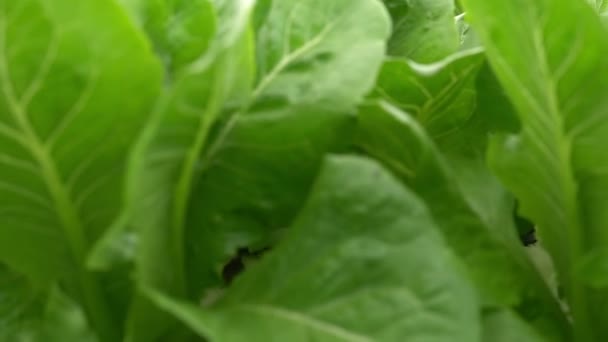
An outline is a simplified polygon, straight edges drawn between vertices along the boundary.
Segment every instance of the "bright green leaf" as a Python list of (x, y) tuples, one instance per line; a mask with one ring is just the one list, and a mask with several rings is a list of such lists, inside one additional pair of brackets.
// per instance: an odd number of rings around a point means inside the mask
[(143, 39), (116, 4), (106, 1), (25, 0), (0, 2), (0, 223), (0, 260), (32, 279), (38, 284), (45, 284), (57, 278), (77, 297), (81, 298), (92, 323), (108, 339), (115, 339), (119, 332), (95, 276), (85, 271), (83, 263), (90, 245), (114, 220), (122, 205), (121, 194), (126, 178), (124, 171), (130, 147), (148, 118), (151, 105), (160, 88), (160, 67)]
[(491, 162), (502, 179), (521, 201), (522, 212), (537, 224), (541, 240), (553, 257), (572, 310), (577, 341), (608, 340), (608, 330), (605, 324), (606, 306), (596, 304), (608, 301), (608, 289), (590, 291), (576, 279), (574, 268), (587, 250), (608, 244), (608, 212), (605, 207), (608, 190), (608, 156), (603, 149), (608, 133), (608, 97), (604, 96), (608, 85), (608, 43), (604, 29), (593, 9), (584, 2), (577, 0), (552, 1), (548, 0), (494, 1), (469, 0), (463, 1), (470, 19), (485, 44), (490, 63), (519, 113), (522, 129), (521, 134), (496, 138), (490, 152)]

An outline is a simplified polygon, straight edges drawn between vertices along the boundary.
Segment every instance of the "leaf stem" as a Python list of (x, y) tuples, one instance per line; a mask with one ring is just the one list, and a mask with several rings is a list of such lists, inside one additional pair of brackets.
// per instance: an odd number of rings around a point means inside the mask
[(228, 92), (229, 83), (230, 83), (226, 74), (231, 64), (232, 57), (228, 56), (224, 56), (214, 72), (214, 86), (205, 110), (202, 113), (200, 121), (193, 143), (187, 153), (181, 171), (175, 190), (175, 208), (172, 219), (173, 237), (172, 246), (175, 259), (174, 265), (180, 268), (177, 273), (179, 282), (181, 289), (186, 289), (185, 272), (185, 258), (183, 246), (185, 242), (185, 223), (188, 206), (197, 168), (196, 165), (198, 163), (206, 142), (211, 127), (221, 110), (223, 104)]

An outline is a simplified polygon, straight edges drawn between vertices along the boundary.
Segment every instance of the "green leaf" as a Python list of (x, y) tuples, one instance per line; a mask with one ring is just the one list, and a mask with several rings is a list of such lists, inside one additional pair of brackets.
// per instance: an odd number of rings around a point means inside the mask
[(488, 63), (484, 63), (478, 73), (476, 84), (477, 99), (475, 111), (480, 120), (483, 120), (485, 128), (491, 132), (517, 132), (521, 127), (516, 110), (502, 87)]
[(26, 278), (5, 268), (0, 265), (0, 341), (23, 342), (29, 341), (62, 342), (93, 342), (98, 340), (89, 327), (84, 312), (74, 301), (55, 287), (51, 289), (48, 295), (36, 290)]
[[(200, 152), (203, 148), (211, 127), (220, 114), (229, 96), (240, 102), (246, 98), (254, 71), (251, 55), (250, 33), (248, 29), (249, 17), (253, 4), (250, 0), (230, 1), (217, 0), (215, 4), (220, 23), (205, 54), (180, 70), (158, 102), (155, 113), (138, 142), (129, 169), (130, 180), (126, 195), (129, 206), (124, 211), (121, 219), (96, 247), (89, 260), (90, 267), (106, 269), (119, 262), (133, 258), (139, 245), (155, 254), (154, 250), (168, 243), (173, 244), (173, 257), (182, 259), (183, 218), (190, 193), (189, 185), (193, 182)], [(147, 236), (157, 241), (141, 242), (140, 236)], [(170, 283), (183, 278), (183, 274), (178, 277), (168, 276)], [(166, 225), (172, 225), (171, 229), (165, 229)], [(155, 263), (151, 262), (150, 267), (154, 268)], [(181, 273), (180, 267), (176, 272)]]
[(77, 297), (81, 299), (93, 325), (113, 340), (120, 330), (114, 324), (94, 275), (85, 271), (83, 263), (91, 243), (96, 240), (113, 221), (122, 206), (121, 193), (126, 178), (124, 172), (129, 149), (148, 116), (150, 105), (160, 89), (160, 66), (149, 50), (143, 38), (134, 28), (118, 6), (108, 1), (25, 0), (0, 2), (0, 223), (0, 260), (39, 284), (46, 284), (57, 278)]
[(483, 62), (484, 58), (481, 49), (475, 49), (456, 53), (441, 61), (431, 64), (419, 64), (407, 59), (399, 58), (389, 58), (384, 64), (380, 72), (372, 97), (381, 98), (410, 113), (421, 123), (433, 138), (438, 138), (457, 130), (465, 124), (472, 114), (475, 106), (475, 81), (477, 73)]
[(547, 339), (543, 338), (530, 326), (526, 322), (521, 320), (517, 315), (507, 310), (500, 310), (486, 313), (483, 316), (483, 336), (482, 341), (489, 342), (511, 342), (515, 341), (522, 342), (537, 342), (550, 341)]
[(500, 240), (516, 249), (516, 254), (522, 254), (519, 238), (513, 235), (513, 223), (514, 201), (513, 197), (502, 185), (487, 165), (486, 154), (489, 137), (494, 132), (516, 131), (519, 124), (515, 111), (488, 65), (485, 62), (477, 74), (474, 87), (475, 97), (474, 110), (466, 122), (445, 135), (435, 139), (437, 145), (449, 166), (451, 177), (457, 184), (463, 197), (470, 207), (485, 224)]
[[(153, 286), (176, 296), (186, 296), (187, 292), (185, 269), (185, 221), (189, 199), (198, 174), (200, 159), (211, 128), (217, 118), (221, 115), (223, 106), (230, 101), (243, 101), (248, 96), (249, 86), (253, 78), (251, 35), (248, 25), (253, 4), (251, 0), (219, 0), (214, 3), (218, 26), (205, 54), (179, 70), (172, 80), (167, 80), (168, 85), (158, 102), (154, 116), (149, 122), (136, 146), (128, 169), (129, 185), (125, 194), (127, 205), (113, 228), (95, 248), (89, 259), (89, 266), (106, 270), (122, 261), (135, 259), (136, 281), (147, 286)], [(137, 296), (132, 303), (127, 324), (127, 340), (132, 341), (150, 341), (171, 334), (173, 329), (179, 329), (170, 318), (157, 310), (143, 297)]]
[(391, 15), (393, 24), (393, 32), (389, 41), (388, 54), (395, 56), (403, 56), (422, 63), (427, 63), (440, 60), (457, 51), (459, 46), (458, 33), (454, 16), (455, 10), (454, 0), (383, 0)]
[(95, 335), (88, 326), (86, 318), (80, 307), (71, 299), (54, 287), (49, 295), (45, 308), (44, 315), (40, 320), (41, 325), (38, 340), (52, 342), (94, 342), (98, 340)]
[(608, 1), (604, 0), (587, 0), (587, 1), (592, 7), (593, 8), (597, 10), (597, 12), (602, 13), (608, 6)]
[(130, 12), (147, 33), (154, 46), (157, 53), (165, 65), (170, 77), (173, 72), (186, 66), (202, 55), (207, 49), (216, 28), (215, 17), (215, 11), (210, 0), (119, 0)]
[(605, 11), (601, 13), (600, 17), (605, 28), (608, 28), (608, 11)]
[(300, 206), (313, 180), (323, 155), (328, 151), (338, 151), (351, 141), (348, 136), (354, 117), (354, 107), (372, 86), (384, 54), (385, 40), (389, 33), (389, 21), (383, 8), (377, 1), (369, 0), (303, 1), (283, 0), (261, 4), (270, 6), (257, 24), (256, 41), (258, 74), (255, 88), (246, 106), (232, 111), (218, 127), (202, 157), (200, 182), (193, 194), (187, 241), (190, 247), (189, 266), (194, 294), (200, 296), (203, 287), (220, 282), (219, 269), (239, 247), (273, 244), (277, 232), (288, 225)]
[(608, 330), (604, 322), (607, 313), (605, 304), (608, 300), (608, 290), (590, 291), (576, 278), (574, 269), (580, 259), (591, 250), (605, 247), (608, 242), (608, 213), (605, 208), (608, 179), (606, 175), (608, 156), (603, 150), (608, 134), (608, 100), (604, 91), (608, 86), (608, 61), (605, 57), (608, 53), (605, 31), (593, 9), (582, 1), (568, 0), (558, 2), (546, 0), (524, 1), (493, 1), (469, 0), (463, 1), (472, 22), (484, 42), (490, 63), (519, 113), (522, 129), (520, 134), (500, 137), (494, 140), (490, 153), (491, 162), (503, 181), (521, 201), (522, 212), (537, 224), (541, 240), (554, 259), (573, 314), (576, 340), (585, 341), (608, 339)]
[(386, 103), (361, 107), (359, 115), (359, 131), (358, 144), (368, 153), (381, 161), (424, 199), (428, 203), (434, 203), (429, 208), (443, 231), (449, 244), (468, 266), (476, 283), (486, 302), (509, 306), (519, 303), (524, 284), (517, 266), (506, 251), (492, 236), (483, 222), (465, 200), (448, 165), (422, 128), (407, 114)]
[(309, 341), (477, 341), (480, 331), (476, 298), (471, 286), (436, 229), (423, 203), (407, 190), (392, 176), (373, 161), (357, 157), (331, 157), (326, 159), (309, 198), (282, 243), (236, 281), (221, 300), (210, 309), (196, 309), (153, 292), (151, 296), (158, 305), (171, 312), (211, 341)]
[[(515, 118), (516, 114), (512, 109), (499, 101), (503, 99), (498, 89), (489, 88), (494, 84), (486, 79), (487, 70), (482, 69), (477, 79), (474, 92), (477, 93), (474, 110), (468, 120), (443, 136), (435, 137), (434, 141), (441, 153), (441, 157), (450, 167), (445, 171), (450, 173), (450, 178), (457, 185), (462, 196), (468, 205), (493, 233), (497, 237), (508, 245), (512, 245), (518, 249), (517, 254), (521, 254), (521, 248), (519, 238), (514, 235), (513, 221), (514, 203), (513, 197), (503, 186), (487, 166), (486, 153), (490, 134), (496, 131), (503, 131), (511, 128), (509, 120)], [(484, 105), (487, 100), (480, 98), (486, 96), (496, 101), (493, 107)]]
[(359, 114), (359, 135), (357, 141), (364, 151), (379, 160), (430, 205), (429, 209), (451, 248), (459, 255), (467, 266), (486, 307), (508, 307), (526, 310), (533, 306), (534, 311), (528, 314), (529, 320), (548, 319), (560, 331), (567, 331), (566, 321), (546, 286), (527, 260), (511, 220), (512, 207), (502, 188), (484, 171), (482, 163), (474, 159), (459, 157), (458, 163), (464, 163), (455, 167), (456, 157), (450, 158), (448, 162), (420, 125), (412, 117), (387, 103), (382, 102), (362, 107)]
[(0, 341), (19, 341), (16, 335), (32, 330), (36, 323), (36, 318), (40, 316), (40, 312), (39, 308), (41, 299), (32, 286), (30, 282), (23, 276), (11, 271), (0, 264)]
[(481, 43), (478, 38), (475, 32), (466, 20), (466, 13), (461, 13), (455, 17), (456, 25), (458, 32), (460, 45), (458, 50), (463, 51), (481, 47)]
[(605, 247), (591, 250), (578, 260), (574, 270), (576, 279), (591, 288), (601, 290), (608, 287), (608, 249)]

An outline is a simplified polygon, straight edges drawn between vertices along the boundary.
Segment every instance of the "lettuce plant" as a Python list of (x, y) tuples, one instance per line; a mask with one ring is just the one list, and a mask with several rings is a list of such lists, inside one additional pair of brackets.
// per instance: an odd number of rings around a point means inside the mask
[(0, 342), (278, 341), (585, 342), (608, 340), (608, 230), (608, 158), (602, 141), (608, 136), (608, 60), (607, 1), (575, 0), (225, 0), (0, 0)]

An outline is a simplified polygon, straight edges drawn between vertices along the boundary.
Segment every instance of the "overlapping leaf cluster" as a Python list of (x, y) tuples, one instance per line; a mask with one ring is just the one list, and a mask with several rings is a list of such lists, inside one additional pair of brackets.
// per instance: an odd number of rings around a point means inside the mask
[[(561, 0), (269, 0), (0, 0), (0, 341), (435, 341), (607, 341), (606, 317), (608, 305), (608, 155), (603, 151), (608, 134), (608, 48), (605, 1)], [(535, 226), (540, 244), (526, 250), (519, 237)]]

